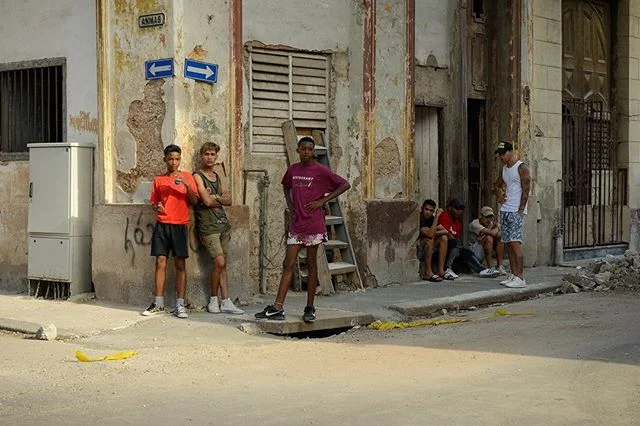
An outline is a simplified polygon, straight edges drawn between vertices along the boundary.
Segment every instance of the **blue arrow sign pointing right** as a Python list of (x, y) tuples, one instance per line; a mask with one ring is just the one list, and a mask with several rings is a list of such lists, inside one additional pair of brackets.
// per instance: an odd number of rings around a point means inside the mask
[(203, 62), (190, 59), (185, 59), (184, 76), (195, 80), (202, 81), (210, 83), (217, 83), (218, 68), (217, 64)]

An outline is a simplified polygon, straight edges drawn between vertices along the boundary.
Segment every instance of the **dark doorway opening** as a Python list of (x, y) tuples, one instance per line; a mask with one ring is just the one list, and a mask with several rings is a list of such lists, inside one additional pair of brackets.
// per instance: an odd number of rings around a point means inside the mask
[(473, 99), (469, 99), (467, 103), (468, 165), (468, 176), (469, 182), (467, 198), (467, 214), (469, 219), (477, 217), (482, 202), (484, 201), (482, 196), (485, 185), (490, 185), (491, 183), (483, 182), (484, 171), (485, 165), (483, 160), (485, 151), (484, 147), (486, 138), (486, 101)]

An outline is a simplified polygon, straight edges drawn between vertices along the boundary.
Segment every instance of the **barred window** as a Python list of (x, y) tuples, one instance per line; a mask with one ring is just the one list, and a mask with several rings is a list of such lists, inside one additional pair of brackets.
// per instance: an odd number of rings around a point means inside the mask
[(4, 156), (13, 153), (27, 153), (27, 143), (42, 142), (62, 142), (64, 137), (64, 124), (63, 119), (65, 91), (64, 86), (64, 58), (57, 58), (14, 64), (0, 64), (0, 152)]
[(250, 126), (251, 152), (257, 153), (282, 154), (286, 153), (281, 126), (283, 121), (293, 119), (298, 130), (310, 130), (314, 129), (327, 130), (328, 83), (328, 60), (326, 56), (301, 53), (259, 49), (253, 49), (250, 53)]

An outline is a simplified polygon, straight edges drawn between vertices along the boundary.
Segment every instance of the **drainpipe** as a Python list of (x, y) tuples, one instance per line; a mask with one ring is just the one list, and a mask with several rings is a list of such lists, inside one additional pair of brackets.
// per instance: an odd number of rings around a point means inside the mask
[(259, 173), (264, 175), (258, 180), (258, 188), (260, 199), (259, 228), (259, 270), (260, 294), (266, 294), (267, 290), (266, 280), (267, 256), (267, 222), (268, 188), (270, 184), (270, 180), (266, 169), (245, 169), (243, 172), (243, 204), (246, 204), (247, 180), (247, 176), (251, 173)]
[(574, 267), (564, 262), (564, 257), (563, 253), (564, 247), (564, 241), (563, 237), (564, 233), (563, 219), (564, 211), (564, 183), (562, 179), (558, 179), (556, 183), (558, 187), (559, 201), (560, 210), (556, 218), (556, 222), (554, 232), (554, 265), (564, 267)]

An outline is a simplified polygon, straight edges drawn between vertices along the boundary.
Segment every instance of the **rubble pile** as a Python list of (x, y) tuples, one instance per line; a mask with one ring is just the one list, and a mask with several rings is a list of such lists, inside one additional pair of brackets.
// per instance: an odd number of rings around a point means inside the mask
[(563, 276), (562, 287), (557, 290), (561, 293), (577, 293), (581, 291), (637, 290), (640, 290), (640, 253), (635, 251), (627, 250), (624, 256), (608, 258), (604, 260), (598, 260), (591, 263), (577, 272), (570, 273)]

